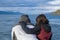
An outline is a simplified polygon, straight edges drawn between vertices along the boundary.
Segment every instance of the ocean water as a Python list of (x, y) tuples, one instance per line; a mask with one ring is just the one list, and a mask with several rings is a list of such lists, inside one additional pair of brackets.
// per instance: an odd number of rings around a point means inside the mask
[[(14, 27), (18, 22), (19, 21), (20, 15), (4, 15), (4, 14), (2, 14), (0, 15), (0, 40), (11, 40), (11, 31), (13, 26)], [(53, 33), (52, 40), (60, 40), (60, 20), (59, 19), (58, 20), (57, 19), (56, 20), (55, 19), (52, 20), (52, 19), (49, 19), (52, 30), (52, 33)], [(31, 19), (32, 23), (35, 23), (35, 18), (36, 18), (36, 16), (30, 15), (30, 19)], [(34, 21), (33, 21), (34, 20)], [(55, 20), (55, 21), (54, 20)]]

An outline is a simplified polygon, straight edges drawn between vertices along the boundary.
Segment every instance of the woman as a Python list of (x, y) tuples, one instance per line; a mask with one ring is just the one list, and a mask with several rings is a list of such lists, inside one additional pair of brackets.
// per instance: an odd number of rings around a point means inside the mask
[[(33, 29), (35, 27), (31, 23), (29, 18), (28, 15), (22, 15), (19, 22), (19, 24), (14, 27), (13, 27), (13, 29), (12, 29), (12, 40), (39, 40), (37, 39), (35, 34), (27, 34), (27, 31), (29, 33), (31, 32), (30, 30), (28, 31), (27, 29), (25, 31), (24, 28), (27, 26), (29, 28)], [(30, 31), (30, 32), (29, 32)]]
[(51, 40), (51, 34), (52, 36), (51, 30), (51, 26), (50, 28), (49, 22), (44, 14), (39, 15), (36, 19), (36, 26), (39, 27), (40, 27), (40, 32), (37, 36), (39, 40)]

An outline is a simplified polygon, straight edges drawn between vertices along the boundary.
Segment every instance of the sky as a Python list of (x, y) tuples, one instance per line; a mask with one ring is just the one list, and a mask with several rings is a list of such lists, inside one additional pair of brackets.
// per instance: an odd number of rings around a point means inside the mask
[(60, 9), (60, 0), (0, 0), (0, 11), (8, 11), (19, 12), (27, 14), (37, 14), (46, 13), (53, 12), (59, 9)]

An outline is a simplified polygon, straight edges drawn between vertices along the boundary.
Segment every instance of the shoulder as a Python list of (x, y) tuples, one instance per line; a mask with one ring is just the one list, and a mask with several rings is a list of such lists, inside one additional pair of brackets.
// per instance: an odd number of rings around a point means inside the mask
[(22, 25), (17, 25), (13, 27), (12, 30), (13, 31), (20, 28), (21, 26)]

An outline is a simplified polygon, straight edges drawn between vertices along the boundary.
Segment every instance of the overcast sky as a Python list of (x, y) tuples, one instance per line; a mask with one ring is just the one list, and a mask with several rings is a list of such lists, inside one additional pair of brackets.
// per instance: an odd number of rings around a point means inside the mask
[(43, 13), (52, 12), (56, 10), (60, 9), (60, 0), (0, 0), (0, 11), (7, 11), (20, 12), (28, 14), (30, 13), (31, 14), (38, 14)]

